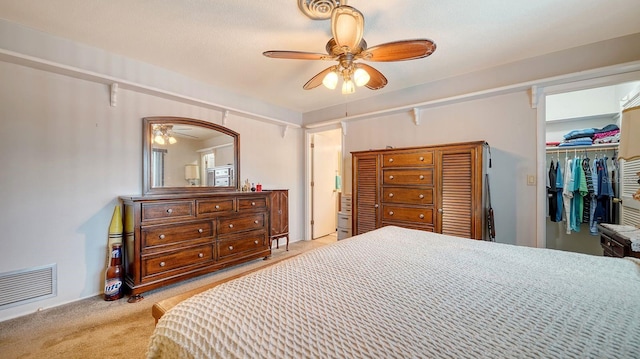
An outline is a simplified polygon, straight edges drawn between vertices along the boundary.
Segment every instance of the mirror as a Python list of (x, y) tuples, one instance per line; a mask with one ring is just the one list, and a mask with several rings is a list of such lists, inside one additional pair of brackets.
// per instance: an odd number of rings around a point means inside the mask
[(229, 129), (219, 125), (199, 120), (179, 117), (149, 117), (143, 119), (143, 195), (157, 194), (226, 191), (237, 191), (239, 187), (239, 134)]

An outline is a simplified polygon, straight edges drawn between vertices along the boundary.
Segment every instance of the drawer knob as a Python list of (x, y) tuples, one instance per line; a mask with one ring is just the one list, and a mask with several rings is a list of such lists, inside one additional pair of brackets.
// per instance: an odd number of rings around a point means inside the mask
[(394, 159), (393, 158), (389, 158), (389, 162), (394, 162)]
[(421, 193), (419, 196), (420, 199), (423, 199), (424, 197), (423, 193), (422, 195)]
[(392, 197), (395, 195), (393, 193), (388, 193), (390, 194), (387, 196)]
[(204, 256), (204, 254), (203, 253), (199, 253), (198, 256), (199, 258), (203, 258)]
[(424, 217), (424, 214), (420, 214), (419, 217), (420, 219), (424, 219), (425, 215)]
[(254, 223), (257, 224), (260, 222), (258, 220), (254, 220)]
[(163, 267), (167, 264), (164, 262), (165, 261), (159, 263), (160, 268), (161, 267)]
[(229, 224), (229, 228), (233, 228), (235, 226), (233, 224)]
[(170, 208), (165, 211), (169, 214), (170, 214), (174, 211)]
[(421, 180), (425, 179), (424, 178), (424, 175), (420, 175), (419, 178)]
[(395, 213), (393, 211), (389, 211), (389, 215), (391, 216)]
[(233, 250), (233, 246), (229, 246), (228, 248), (230, 251)]
[(220, 206), (219, 205), (215, 205), (215, 209), (220, 209)]
[(439, 213), (443, 213), (443, 209), (441, 208), (439, 209), (438, 210)]
[(419, 161), (424, 161), (424, 157), (420, 156), (419, 159)]
[(391, 175), (389, 177), (390, 180), (394, 179), (394, 177), (395, 176)]
[(256, 240), (255, 239), (254, 244), (258, 245), (256, 244), (259, 244), (259, 242), (260, 241)]
[(378, 208), (379, 206), (380, 205), (376, 204), (375, 203), (374, 208)]
[(203, 229), (201, 228), (199, 229), (198, 230), (199, 233), (203, 233)]
[(165, 235), (164, 234), (160, 234), (159, 237), (159, 239), (165, 239)]
[(251, 202), (251, 205), (254, 206), (257, 204), (255, 202)]

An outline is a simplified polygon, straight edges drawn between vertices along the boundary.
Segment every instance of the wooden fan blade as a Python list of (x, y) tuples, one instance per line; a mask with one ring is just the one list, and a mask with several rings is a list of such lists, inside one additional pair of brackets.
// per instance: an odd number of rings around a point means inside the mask
[(331, 26), (333, 37), (336, 43), (340, 47), (346, 47), (348, 52), (353, 52), (360, 44), (363, 37), (364, 23), (364, 18), (361, 12), (354, 8), (346, 5), (342, 5), (335, 8), (332, 13), (331, 20)]
[(305, 90), (309, 90), (317, 87), (322, 84), (324, 77), (330, 72), (335, 70), (336, 66), (332, 66), (328, 68), (319, 73), (310, 79), (303, 87)]
[(362, 52), (361, 57), (362, 59), (370, 61), (385, 62), (410, 60), (417, 59), (429, 56), (435, 51), (436, 47), (435, 43), (430, 40), (424, 39), (417, 39), (415, 40), (406, 40), (387, 43), (372, 47)]
[(263, 52), (264, 56), (272, 58), (287, 59), (314, 60), (334, 60), (335, 56), (320, 53), (316, 53), (293, 51), (279, 51), (275, 50), (273, 51), (267, 51)]
[(366, 64), (358, 63), (357, 66), (365, 70), (369, 74), (370, 78), (369, 82), (365, 86), (372, 90), (376, 90), (385, 87), (388, 82), (385, 76), (380, 72), (376, 69)]

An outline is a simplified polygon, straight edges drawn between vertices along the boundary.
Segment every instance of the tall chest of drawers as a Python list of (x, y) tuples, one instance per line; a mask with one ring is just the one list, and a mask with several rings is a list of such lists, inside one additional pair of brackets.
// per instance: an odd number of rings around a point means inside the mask
[(484, 185), (483, 181), (485, 141), (470, 142), (442, 145), (352, 152), (352, 181), (352, 229), (354, 236), (385, 226), (392, 225), (481, 240), (485, 236)]
[(133, 197), (120, 197), (124, 205), (124, 256), (125, 282), (131, 294), (130, 301), (140, 300), (144, 292), (233, 265), (270, 255), (269, 236), (269, 218), (270, 202), (268, 193), (256, 192), (248, 193), (239, 192), (235, 193), (184, 195), (172, 195)]

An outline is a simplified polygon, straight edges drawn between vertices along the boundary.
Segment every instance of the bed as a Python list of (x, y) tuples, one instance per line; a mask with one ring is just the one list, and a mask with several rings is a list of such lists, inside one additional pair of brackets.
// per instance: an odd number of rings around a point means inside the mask
[(310, 251), (210, 289), (181, 302), (166, 312), (158, 322), (148, 348), (148, 358), (550, 358), (640, 358), (640, 260), (604, 257), (472, 240), (389, 226)]

